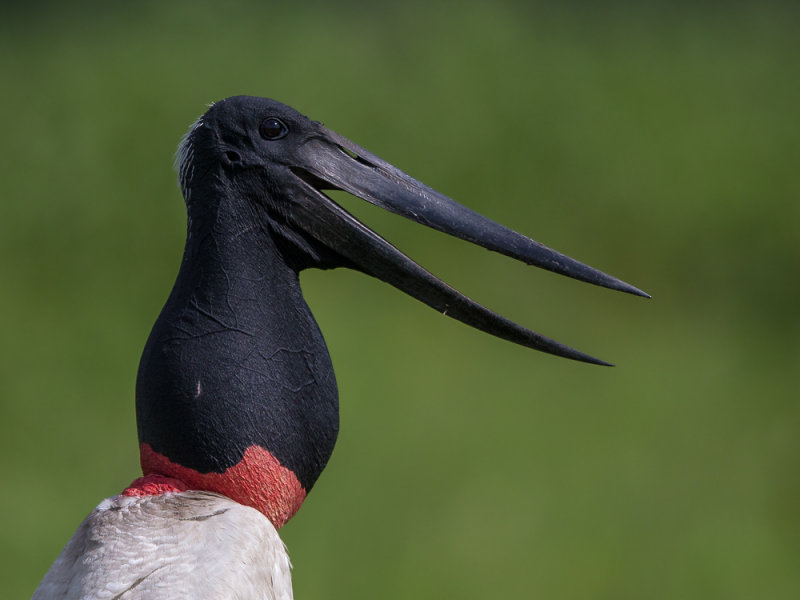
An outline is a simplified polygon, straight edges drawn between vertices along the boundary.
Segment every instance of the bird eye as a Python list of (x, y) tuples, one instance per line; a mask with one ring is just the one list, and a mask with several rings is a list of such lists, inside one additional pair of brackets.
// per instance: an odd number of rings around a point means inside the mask
[(262, 122), (259, 130), (262, 137), (268, 140), (276, 140), (285, 136), (288, 132), (287, 126), (279, 119), (275, 117), (268, 117)]

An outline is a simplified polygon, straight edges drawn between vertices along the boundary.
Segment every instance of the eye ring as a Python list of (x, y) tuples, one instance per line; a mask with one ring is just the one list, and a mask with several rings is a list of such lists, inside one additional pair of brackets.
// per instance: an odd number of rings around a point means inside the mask
[(289, 130), (285, 123), (280, 119), (271, 115), (263, 120), (259, 128), (259, 132), (262, 137), (267, 140), (272, 141), (280, 139), (287, 135)]

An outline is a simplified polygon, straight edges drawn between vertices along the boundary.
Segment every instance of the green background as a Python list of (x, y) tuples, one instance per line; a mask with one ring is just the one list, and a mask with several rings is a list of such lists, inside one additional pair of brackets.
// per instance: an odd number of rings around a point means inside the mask
[(337, 197), (364, 221), (445, 280), (509, 318), (619, 365), (611, 370), (553, 358), (478, 333), (357, 272), (305, 272), (305, 293), (327, 339), (339, 381), (343, 424), (334, 457), (300, 512), (281, 532), (292, 555), (297, 598), (429, 598), (792, 599), (800, 597), (800, 13), (791, 3), (611, 3), (572, 3), (463, 2), (448, 4), (142, 2), (113, 10), (103, 3), (0, 7), (0, 315), (0, 574), (4, 598), (28, 597), (81, 519), (103, 498), (117, 493), (139, 473), (133, 395), (138, 356), (177, 271), (184, 235), (184, 213), (171, 164), (178, 139), (210, 101), (237, 94), (264, 95), (288, 103), (469, 207), (653, 293), (648, 301), (573, 282), (448, 238), (355, 200)]

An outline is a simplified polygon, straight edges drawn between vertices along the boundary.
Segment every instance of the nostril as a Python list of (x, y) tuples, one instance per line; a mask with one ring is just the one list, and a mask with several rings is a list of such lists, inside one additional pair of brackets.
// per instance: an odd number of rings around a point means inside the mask
[(225, 155), (226, 159), (231, 163), (238, 162), (242, 161), (240, 156), (237, 152), (231, 151), (230, 150), (225, 152)]

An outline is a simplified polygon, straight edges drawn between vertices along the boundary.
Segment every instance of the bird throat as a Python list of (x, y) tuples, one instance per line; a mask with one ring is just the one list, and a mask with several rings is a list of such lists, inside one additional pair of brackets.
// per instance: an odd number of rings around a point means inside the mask
[[(171, 478), (188, 489), (214, 491), (260, 511), (279, 529), (299, 510), (306, 496), (306, 491), (293, 472), (285, 467), (268, 451), (257, 445), (250, 446), (245, 451), (242, 460), (222, 473), (203, 473), (171, 461), (165, 456), (153, 450), (149, 444), (143, 442), (140, 447), (140, 460), (144, 476), (159, 475)], [(148, 489), (130, 486), (134, 489)], [(178, 492), (179, 485), (175, 484)]]
[(174, 478), (192, 488), (217, 492), (261, 511), (279, 528), (298, 510), (331, 455), (338, 432), (338, 393), (329, 354), (318, 327), (300, 292), (298, 273), (285, 262), (270, 235), (235, 197), (225, 197), (211, 210), (201, 210), (203, 222), (193, 218), (191, 206), (186, 250), (175, 286), (150, 335), (141, 359), (137, 381), (136, 403), (141, 463), (145, 475), (153, 474)]

